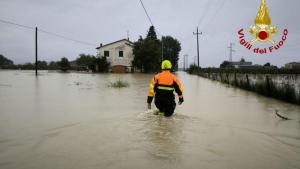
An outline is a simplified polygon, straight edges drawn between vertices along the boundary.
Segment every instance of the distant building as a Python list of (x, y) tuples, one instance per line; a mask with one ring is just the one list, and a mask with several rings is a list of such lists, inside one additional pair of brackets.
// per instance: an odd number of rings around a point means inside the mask
[(111, 67), (110, 67), (112, 72), (116, 73), (120, 73), (131, 72), (133, 69), (132, 64), (133, 58), (134, 60), (133, 53), (133, 43), (130, 41), (126, 39), (122, 39), (122, 40), (117, 41), (104, 45), (100, 44), (100, 46), (96, 48), (98, 51), (98, 57), (106, 57), (108, 62), (109, 62)]
[(285, 64), (285, 68), (290, 69), (300, 69), (300, 62), (292, 62)]
[(265, 68), (261, 65), (256, 64), (254, 65), (242, 65), (238, 66), (238, 68), (243, 69), (261, 69)]
[[(242, 58), (240, 61), (225, 61), (219, 66), (222, 68), (246, 68), (254, 66), (253, 64), (252, 66), (252, 62), (250, 62), (244, 61), (246, 60)], [(257, 66), (256, 64), (255, 66)]]

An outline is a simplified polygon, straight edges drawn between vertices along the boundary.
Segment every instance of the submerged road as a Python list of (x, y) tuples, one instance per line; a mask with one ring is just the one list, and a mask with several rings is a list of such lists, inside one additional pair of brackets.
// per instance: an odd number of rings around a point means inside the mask
[[(167, 168), (178, 169), (186, 168), (205, 169), (283, 169), (300, 169), (300, 107), (229, 86), (196, 76), (181, 73), (177, 74), (183, 85), (185, 93), (185, 101), (182, 106), (177, 106), (174, 116), (168, 118), (157, 116), (146, 110), (146, 97), (150, 80), (153, 75), (135, 74), (92, 74), (41, 72), (39, 77), (35, 78), (33, 71), (4, 71), (0, 70), (0, 169), (95, 169), (102, 168), (111, 169), (120, 168), (129, 169), (136, 168), (163, 169)], [(131, 85), (127, 88), (117, 89), (108, 87), (109, 83), (120, 79), (126, 81)], [(283, 120), (275, 115), (275, 110), (288, 117), (295, 120)]]

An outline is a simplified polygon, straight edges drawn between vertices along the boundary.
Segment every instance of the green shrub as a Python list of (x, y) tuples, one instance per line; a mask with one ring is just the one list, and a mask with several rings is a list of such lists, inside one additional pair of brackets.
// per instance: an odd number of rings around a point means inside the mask
[(123, 81), (119, 79), (119, 80), (115, 82), (111, 82), (108, 86), (110, 87), (117, 88), (129, 87), (129, 83), (128, 83), (125, 81)]

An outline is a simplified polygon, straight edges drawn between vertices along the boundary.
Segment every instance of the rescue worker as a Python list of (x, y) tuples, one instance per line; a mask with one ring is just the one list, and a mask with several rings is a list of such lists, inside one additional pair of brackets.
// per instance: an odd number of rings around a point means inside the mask
[(174, 112), (176, 106), (174, 94), (174, 89), (177, 94), (178, 94), (179, 100), (178, 105), (182, 104), (184, 100), (183, 97), (183, 89), (180, 83), (174, 74), (171, 73), (172, 65), (170, 61), (168, 60), (164, 60), (161, 66), (162, 72), (155, 75), (150, 84), (148, 96), (147, 101), (148, 105), (148, 109), (151, 109), (151, 103), (153, 99), (153, 97), (155, 97), (155, 101), (154, 101), (156, 106), (162, 114), (163, 112), (166, 117), (167, 117), (171, 116)]

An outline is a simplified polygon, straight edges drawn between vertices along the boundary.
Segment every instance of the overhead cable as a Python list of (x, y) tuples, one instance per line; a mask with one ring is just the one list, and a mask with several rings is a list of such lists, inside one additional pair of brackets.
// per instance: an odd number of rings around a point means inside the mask
[[(97, 46), (94, 44), (78, 40), (62, 35), (48, 31), (42, 29), (38, 29), (38, 31), (49, 35), (54, 36), (67, 40), (82, 44), (92, 46)], [(17, 23), (14, 22), (1, 19), (0, 18), (0, 22), (3, 23), (16, 26), (21, 27), (26, 29), (35, 30), (35, 27), (33, 27)]]

